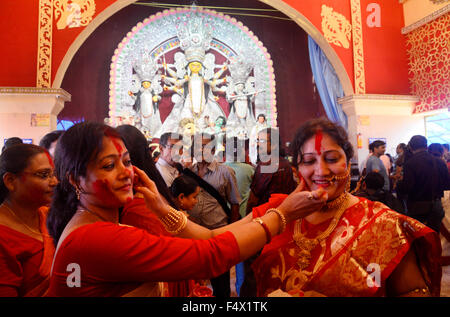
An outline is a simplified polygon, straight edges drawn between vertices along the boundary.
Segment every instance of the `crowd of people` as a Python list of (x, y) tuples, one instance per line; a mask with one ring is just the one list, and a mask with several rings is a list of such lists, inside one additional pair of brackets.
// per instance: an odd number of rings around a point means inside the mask
[(249, 143), (242, 139), (223, 137), (219, 153), (214, 135), (198, 134), (188, 141), (176, 133), (165, 133), (159, 138), (160, 155), (154, 155), (144, 134), (134, 126), (124, 125), (114, 128), (100, 123), (88, 122), (79, 123), (64, 131), (55, 131), (45, 136), (38, 145), (24, 144), (15, 139), (5, 143), (0, 160), (0, 296), (168, 296), (172, 297), (199, 296), (231, 297), (230, 269), (236, 267), (236, 289), (239, 296), (439, 296), (442, 271), (440, 262), (441, 250), (439, 232), (444, 213), (441, 200), (444, 191), (450, 189), (448, 149), (432, 144), (428, 147), (426, 137), (414, 136), (407, 145), (399, 145), (397, 159), (384, 161), (385, 143), (377, 140), (370, 145), (371, 155), (363, 164), (360, 183), (352, 192), (350, 186), (350, 164), (354, 151), (344, 128), (324, 118), (308, 120), (300, 127), (290, 143), (289, 158), (281, 145), (278, 128), (260, 129), (257, 138), (257, 164), (253, 165), (249, 158)]
[[(450, 179), (449, 175), (450, 165), (450, 154), (448, 150), (448, 144), (433, 143), (429, 145), (427, 139), (420, 135), (414, 135), (407, 144), (403, 143), (398, 144), (395, 159), (386, 152), (386, 143), (379, 139), (369, 144), (369, 156), (363, 162), (361, 166), (361, 176), (359, 184), (354, 191), (355, 195), (365, 197), (372, 200), (381, 201), (397, 212), (408, 215), (422, 222), (437, 232), (441, 230), (442, 223), (445, 213), (442, 204), (442, 200), (445, 191), (450, 189)], [(383, 177), (383, 185), (379, 182)]]

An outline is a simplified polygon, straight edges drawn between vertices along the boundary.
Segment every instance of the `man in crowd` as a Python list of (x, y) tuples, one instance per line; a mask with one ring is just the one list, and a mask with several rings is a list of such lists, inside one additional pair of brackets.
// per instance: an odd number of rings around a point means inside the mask
[(424, 136), (416, 135), (409, 140), (408, 146), (413, 155), (405, 161), (403, 171), (403, 178), (398, 184), (398, 191), (407, 196), (407, 215), (420, 221), (429, 227), (438, 232), (445, 213), (442, 206), (441, 198), (443, 197), (444, 191), (450, 189), (450, 180), (448, 170), (443, 160), (433, 157), (427, 150), (427, 140)]
[(366, 166), (366, 170), (367, 174), (371, 172), (376, 172), (382, 175), (384, 179), (384, 183), (383, 190), (388, 191), (390, 190), (390, 185), (389, 176), (385, 166), (380, 158), (385, 152), (386, 146), (385, 142), (380, 140), (376, 140), (371, 144), (372, 146), (373, 154), (368, 158)]
[[(226, 139), (226, 165), (234, 170), (241, 199), (239, 214), (242, 218), (246, 216), (247, 203), (250, 192), (250, 186), (252, 182), (255, 169), (252, 165), (246, 163), (248, 155), (249, 140), (238, 139), (237, 137)], [(244, 280), (244, 264), (242, 262), (236, 265), (236, 290), (238, 295), (240, 295), (240, 288)]]
[[(197, 162), (189, 170), (185, 168), (185, 174), (195, 179), (200, 187), (200, 192), (197, 197), (198, 201), (194, 208), (189, 211), (190, 219), (199, 224), (210, 229), (215, 229), (236, 221), (240, 219), (239, 212), (239, 207), (241, 200), (235, 175), (233, 170), (225, 165), (217, 162), (214, 158), (215, 150), (215, 140), (213, 135), (203, 133), (194, 135), (194, 156)], [(210, 280), (215, 297), (230, 297), (231, 292), (230, 285), (230, 271)]]
[(384, 204), (390, 208), (400, 213), (404, 213), (404, 207), (401, 201), (392, 194), (383, 190), (384, 182), (383, 176), (379, 173), (374, 172), (370, 172), (364, 177), (362, 181), (360, 190), (353, 194), (356, 196), (363, 197), (368, 199), (372, 201), (376, 201), (380, 202)]
[(159, 158), (156, 163), (156, 167), (159, 171), (166, 183), (169, 188), (177, 176), (179, 176), (179, 172), (177, 166), (177, 162), (173, 157), (173, 150), (175, 146), (181, 147), (183, 146), (179, 143), (182, 139), (182, 136), (176, 133), (168, 132), (161, 135), (160, 140), (160, 154)]

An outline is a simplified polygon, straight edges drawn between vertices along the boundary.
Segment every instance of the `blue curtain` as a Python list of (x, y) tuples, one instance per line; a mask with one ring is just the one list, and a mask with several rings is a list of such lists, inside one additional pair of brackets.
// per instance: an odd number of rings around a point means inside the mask
[(344, 113), (340, 104), (338, 104), (337, 99), (344, 96), (344, 92), (341, 84), (337, 76), (333, 67), (321, 49), (312, 38), (308, 35), (308, 42), (310, 62), (315, 83), (327, 115), (330, 120), (342, 126), (347, 129), (347, 115)]

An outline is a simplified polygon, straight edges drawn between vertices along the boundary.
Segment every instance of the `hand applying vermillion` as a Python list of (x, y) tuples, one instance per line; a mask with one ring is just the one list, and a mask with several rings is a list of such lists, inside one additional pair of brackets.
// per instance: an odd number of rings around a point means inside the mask
[(146, 173), (137, 167), (133, 166), (135, 177), (133, 181), (133, 186), (136, 192), (140, 193), (143, 195), (148, 209), (155, 213), (158, 216), (163, 216), (170, 211), (169, 207), (162, 197), (158, 191), (156, 186), (154, 182), (148, 177)]
[(294, 191), (290, 194), (288, 196), (277, 209), (278, 209), (285, 215), (287, 222), (291, 221), (296, 219), (303, 218), (312, 213), (321, 209), (325, 204), (328, 198), (328, 194), (322, 187), (314, 191), (308, 191), (305, 182), (302, 178), (300, 183)]

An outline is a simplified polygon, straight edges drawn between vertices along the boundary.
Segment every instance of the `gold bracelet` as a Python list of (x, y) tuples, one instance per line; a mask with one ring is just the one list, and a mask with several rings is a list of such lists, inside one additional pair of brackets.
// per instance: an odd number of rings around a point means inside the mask
[(278, 230), (278, 234), (281, 234), (286, 229), (287, 223), (285, 216), (282, 213), (279, 209), (273, 208), (271, 208), (267, 210), (266, 213), (267, 214), (270, 212), (275, 212), (279, 217), (281, 221), (281, 226), (279, 232)]
[(159, 217), (159, 219), (163, 225), (167, 232), (172, 233), (170, 234), (176, 235), (183, 231), (187, 225), (187, 216), (182, 212), (177, 210), (170, 206), (169, 205), (170, 210), (171, 211), (164, 216), (163, 217)]
[(424, 288), (420, 289), (418, 288), (416, 289), (415, 289), (406, 293), (399, 295), (399, 297), (430, 297), (431, 295), (431, 294), (428, 288)]

